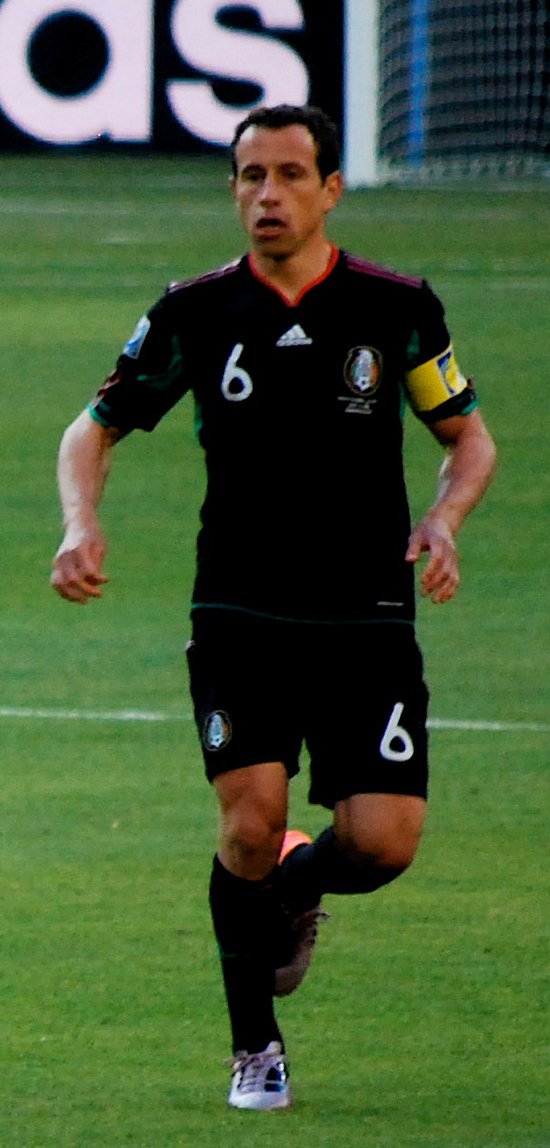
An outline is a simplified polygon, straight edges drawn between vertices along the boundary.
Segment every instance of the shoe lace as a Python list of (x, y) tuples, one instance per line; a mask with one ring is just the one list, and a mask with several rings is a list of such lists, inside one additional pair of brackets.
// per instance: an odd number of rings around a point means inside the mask
[(250, 1054), (245, 1051), (237, 1051), (234, 1055), (226, 1060), (225, 1064), (232, 1069), (232, 1074), (241, 1073), (240, 1088), (243, 1093), (255, 1091), (262, 1087), (265, 1081), (265, 1075), (269, 1068), (280, 1063), (282, 1059), (282, 1054), (269, 1053), (264, 1051)]

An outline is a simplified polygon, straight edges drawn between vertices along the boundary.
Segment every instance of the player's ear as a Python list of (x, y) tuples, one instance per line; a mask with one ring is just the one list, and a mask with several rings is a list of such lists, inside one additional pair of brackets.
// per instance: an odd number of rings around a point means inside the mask
[(234, 174), (231, 174), (228, 178), (228, 182), (230, 190), (234, 197), (236, 193), (236, 178)]
[(325, 180), (324, 185), (326, 204), (326, 212), (330, 211), (338, 202), (342, 194), (343, 188), (343, 178), (340, 171), (336, 171), (329, 174)]

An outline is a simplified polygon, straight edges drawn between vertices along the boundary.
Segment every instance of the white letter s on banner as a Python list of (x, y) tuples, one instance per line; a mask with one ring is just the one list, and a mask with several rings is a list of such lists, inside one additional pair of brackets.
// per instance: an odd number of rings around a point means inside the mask
[[(177, 0), (172, 16), (173, 37), (183, 58), (198, 71), (230, 79), (248, 81), (261, 87), (262, 95), (258, 103), (267, 104), (287, 103), (300, 104), (307, 102), (309, 90), (308, 72), (301, 57), (287, 45), (271, 37), (224, 28), (216, 22), (219, 11), (228, 5), (218, 0)], [(228, 106), (216, 98), (208, 80), (175, 80), (167, 83), (167, 97), (176, 118), (191, 133), (210, 143), (226, 145), (231, 142), (236, 125), (256, 104), (244, 108)], [(297, 0), (251, 0), (241, 5), (257, 11), (267, 29), (301, 30), (304, 25), (303, 11)]]

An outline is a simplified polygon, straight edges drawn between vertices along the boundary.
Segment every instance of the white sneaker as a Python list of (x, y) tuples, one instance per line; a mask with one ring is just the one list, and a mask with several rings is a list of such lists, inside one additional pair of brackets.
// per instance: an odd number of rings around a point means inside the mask
[(290, 1107), (292, 1101), (288, 1077), (288, 1070), (281, 1044), (273, 1040), (263, 1052), (249, 1054), (246, 1050), (237, 1052), (230, 1062), (232, 1070), (232, 1080), (228, 1100), (230, 1106), (241, 1109), (266, 1110), (282, 1109)]

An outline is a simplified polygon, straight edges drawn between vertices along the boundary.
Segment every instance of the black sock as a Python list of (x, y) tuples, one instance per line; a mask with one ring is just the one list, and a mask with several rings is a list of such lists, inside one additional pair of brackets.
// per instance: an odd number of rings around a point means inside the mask
[(251, 1052), (263, 1051), (272, 1040), (283, 1042), (273, 1011), (274, 967), (274, 942), (280, 911), (278, 891), (278, 872), (261, 881), (250, 881), (233, 876), (215, 856), (210, 885), (210, 903), (215, 935), (218, 943), (232, 1033), (234, 1052), (244, 1050)]
[(324, 893), (345, 894), (354, 894), (371, 892), (392, 879), (396, 874), (395, 870), (387, 870), (374, 864), (359, 865), (348, 859), (338, 847), (334, 830), (330, 827), (323, 831), (313, 843), (299, 846), (288, 854), (281, 866), (281, 896), (284, 904), (294, 912), (303, 912), (318, 905)]

